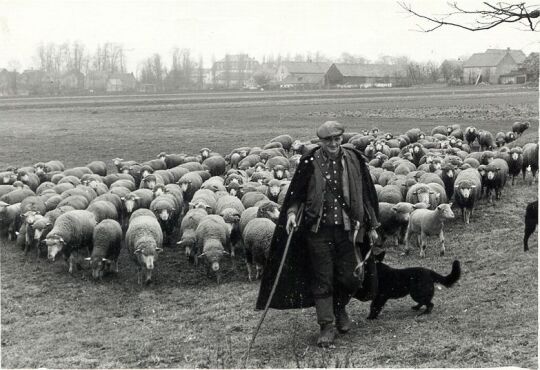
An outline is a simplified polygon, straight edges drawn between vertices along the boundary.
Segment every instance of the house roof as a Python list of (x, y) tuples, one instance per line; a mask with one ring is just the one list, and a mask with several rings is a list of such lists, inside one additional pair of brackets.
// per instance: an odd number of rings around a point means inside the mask
[(325, 74), (331, 65), (331, 63), (327, 62), (295, 62), (285, 61), (281, 63), (284, 67), (286, 67), (289, 73), (294, 74)]
[(318, 74), (303, 74), (300, 76), (294, 76), (290, 75), (285, 78), (282, 82), (279, 83), (283, 84), (318, 84), (322, 82), (324, 78), (324, 75)]
[(122, 83), (130, 83), (134, 81), (135, 79), (133, 73), (120, 73), (116, 72), (118, 73), (113, 73), (109, 76), (109, 80), (112, 79), (118, 79), (122, 81)]
[(378, 77), (395, 76), (396, 74), (400, 74), (404, 75), (404, 71), (402, 67), (397, 65), (377, 64), (355, 64), (335, 63), (335, 66), (344, 77)]
[(463, 67), (494, 67), (498, 65), (508, 52), (517, 64), (522, 63), (526, 56), (521, 50), (499, 49), (488, 49), (483, 53), (476, 53), (471, 56), (468, 60), (464, 62)]

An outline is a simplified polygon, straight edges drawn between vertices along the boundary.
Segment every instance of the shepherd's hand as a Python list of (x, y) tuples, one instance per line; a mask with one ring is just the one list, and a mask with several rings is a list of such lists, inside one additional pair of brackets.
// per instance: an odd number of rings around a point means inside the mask
[(379, 237), (377, 231), (374, 229), (373, 229), (368, 232), (368, 236), (371, 244), (374, 245), (376, 241), (377, 241)]
[(290, 213), (288, 216), (286, 226), (286, 230), (287, 234), (290, 234), (297, 226), (296, 220), (296, 216), (294, 213)]

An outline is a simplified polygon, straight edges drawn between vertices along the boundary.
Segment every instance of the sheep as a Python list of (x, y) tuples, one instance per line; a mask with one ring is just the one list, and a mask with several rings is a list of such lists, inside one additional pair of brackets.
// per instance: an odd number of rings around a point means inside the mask
[(16, 174), (12, 171), (2, 171), (4, 172), (0, 172), (0, 185), (10, 185), (14, 183), (17, 179), (17, 174)]
[(221, 216), (215, 215), (208, 215), (201, 219), (195, 233), (196, 233), (197, 243), (197, 252), (195, 256), (195, 265), (197, 266), (201, 257), (205, 257), (208, 275), (212, 270), (215, 274), (218, 285), (221, 279), (220, 266), (221, 257), (225, 254), (229, 254), (225, 250), (224, 246), (228, 243), (227, 225)]
[(153, 160), (146, 161), (140, 164), (143, 166), (145, 166), (146, 165), (151, 167), (154, 171), (157, 170), (165, 170), (168, 168), (167, 167), (164, 161), (160, 159), (151, 159)]
[(505, 134), (505, 141), (506, 143), (510, 143), (516, 140), (516, 134), (513, 132), (510, 131)]
[(112, 194), (116, 195), (121, 198), (122, 197), (124, 197), (130, 193), (132, 192), (127, 188), (120, 186), (116, 186), (118, 187), (111, 188), (109, 191), (110, 194)]
[(144, 283), (149, 284), (152, 279), (152, 273), (158, 258), (158, 254), (162, 252), (163, 234), (159, 222), (153, 214), (148, 214), (145, 209), (139, 209), (133, 213), (130, 219), (129, 226), (125, 236), (125, 243), (128, 251), (131, 257), (134, 261), (137, 267), (138, 284), (143, 285), (143, 273), (144, 275)]
[(517, 121), (519, 122), (514, 122), (512, 126), (512, 132), (516, 133), (519, 136), (521, 136), (524, 131), (530, 127), (530, 123), (528, 121), (524, 122), (521, 122)]
[(89, 202), (87, 198), (82, 195), (74, 195), (64, 198), (57, 206), (57, 207), (66, 206), (70, 206), (77, 210), (83, 210), (87, 208), (89, 204)]
[(226, 163), (225, 159), (221, 156), (213, 156), (206, 159), (202, 162), (203, 169), (207, 170), (212, 176), (220, 176), (224, 174), (226, 169)]
[(378, 195), (378, 198), (380, 202), (385, 202), (389, 203), (396, 204), (403, 201), (403, 197), (401, 188), (398, 185), (390, 184), (383, 187)]
[(447, 203), (438, 205), (435, 210), (423, 209), (415, 209), (410, 215), (409, 221), (406, 234), (406, 247), (407, 253), (410, 249), (411, 240), (416, 239), (415, 244), (420, 244), (420, 257), (425, 258), (425, 250), (427, 246), (427, 236), (438, 235), (441, 243), (440, 255), (444, 255), (445, 251), (445, 241), (443, 229), (444, 223), (447, 219), (453, 219), (454, 215), (451, 209), (451, 204), (445, 204)]
[(105, 162), (101, 161), (93, 161), (84, 166), (90, 169), (92, 173), (97, 174), (101, 176), (106, 176), (107, 174), (107, 167)]
[(293, 139), (290, 135), (286, 134), (284, 134), (273, 138), (268, 142), (271, 143), (277, 142), (282, 145), (283, 149), (289, 152), (291, 148), (293, 143)]
[(440, 134), (446, 136), (447, 136), (448, 132), (447, 131), (447, 126), (441, 125), (442, 126), (437, 126), (432, 129), (431, 131), (431, 135), (433, 136), (436, 134)]
[(126, 215), (130, 215), (136, 210), (140, 208), (149, 208), (152, 201), (154, 197), (152, 190), (148, 189), (138, 189), (121, 198)]
[(527, 204), (526, 208), (525, 217), (525, 227), (523, 243), (524, 247), (524, 252), (529, 250), (528, 244), (528, 240), (530, 236), (535, 230), (538, 223), (538, 200), (536, 200)]
[(161, 152), (157, 157), (164, 162), (167, 168), (170, 169), (178, 166), (184, 163), (184, 160), (186, 156), (185, 154), (166, 154), (165, 152)]
[(152, 190), (155, 186), (160, 185), (164, 185), (168, 183), (161, 175), (154, 173), (150, 174), (149, 174), (142, 178), (141, 183), (140, 181), (139, 189), (148, 189)]
[(511, 184), (514, 185), (515, 177), (519, 175), (523, 165), (523, 150), (519, 147), (515, 147), (510, 150), (509, 157), (507, 161), (509, 168), (509, 174), (512, 178)]
[(418, 180), (419, 183), (425, 183), (423, 184), (432, 183), (436, 183), (444, 187), (444, 183), (442, 179), (438, 174), (429, 172), (431, 173), (426, 173), (420, 176)]
[(28, 186), (34, 193), (40, 184), (40, 180), (38, 176), (34, 173), (31, 173), (23, 170), (19, 170), (18, 172), (17, 179), (21, 181)]
[(90, 187), (82, 185), (72, 189), (71, 189), (64, 191), (61, 195), (64, 199), (70, 196), (75, 195), (79, 195), (83, 196), (90, 202), (96, 198), (97, 196), (96, 192)]
[(411, 143), (413, 143), (419, 140), (419, 139), (423, 139), (425, 136), (425, 135), (421, 130), (417, 128), (413, 128), (405, 132), (405, 135), (409, 137)]
[(66, 169), (63, 173), (64, 176), (74, 176), (79, 178), (80, 179), (85, 174), (91, 174), (93, 173), (89, 168), (85, 167), (73, 167), (75, 168)]
[(109, 192), (106, 193), (98, 196), (92, 201), (94, 202), (101, 201), (99, 200), (107, 201), (113, 204), (120, 218), (121, 216), (122, 218), (123, 210), (123, 202), (120, 196), (117, 195)]
[(217, 200), (216, 195), (212, 190), (206, 189), (200, 189), (195, 192), (192, 199), (189, 203), (189, 208), (192, 209), (200, 208), (204, 209), (209, 214), (213, 214), (216, 208), (216, 204)]
[(536, 174), (538, 170), (538, 154), (539, 143), (528, 143), (523, 146), (523, 160), (522, 169), (523, 179), (525, 183), (527, 173), (532, 173), (532, 181), (536, 181)]
[(471, 126), (470, 126), (466, 128), (464, 135), (464, 137), (467, 142), (469, 146), (472, 146), (472, 143), (477, 139), (478, 135), (478, 131), (475, 127)]
[(199, 174), (193, 172), (189, 172), (181, 178), (178, 182), (183, 192), (184, 201), (187, 202), (191, 201), (196, 191), (202, 186), (203, 180)]
[(248, 272), (248, 277), (249, 281), (252, 281), (252, 270), (251, 266), (255, 265), (256, 272), (255, 279), (257, 280), (262, 274), (263, 269), (269, 256), (270, 246), (274, 232), (276, 226), (274, 222), (266, 218), (255, 218), (248, 222), (243, 233), (243, 237), (245, 252), (246, 264)]
[(197, 241), (196, 236), (196, 231), (197, 227), (202, 219), (208, 214), (204, 208), (195, 208), (188, 211), (182, 219), (180, 226), (180, 233), (181, 239), (177, 243), (180, 247), (184, 248), (186, 257), (188, 257), (188, 260), (193, 263), (194, 261), (196, 250), (196, 245)]
[(492, 150), (494, 147), (494, 141), (493, 136), (489, 131), (481, 130), (480, 130), (478, 134), (478, 142), (480, 146), (480, 151), (487, 150)]
[(118, 212), (114, 204), (108, 201), (104, 200), (100, 200), (98, 201), (92, 201), (88, 206), (86, 210), (91, 212), (94, 214), (97, 224), (106, 219), (118, 220), (119, 218)]
[(448, 199), (448, 197), (445, 189), (444, 186), (439, 183), (438, 183), (431, 182), (427, 184), (430, 188), (433, 193), (431, 194), (434, 196), (429, 198), (433, 200), (429, 202), (433, 207), (443, 203), (447, 203)]
[(496, 191), (495, 192), (496, 198), (498, 201), (500, 199), (501, 191), (505, 184), (509, 172), (509, 168), (507, 162), (500, 158), (495, 158), (490, 164), (486, 166), (486, 179), (485, 183), (486, 191), (486, 195), (490, 204), (492, 201), (492, 190)]
[(241, 201), (245, 209), (255, 205), (258, 201), (263, 200), (267, 200), (268, 198), (266, 195), (260, 192), (256, 191), (251, 191), (246, 193), (242, 196)]
[(125, 161), (124, 159), (120, 158), (115, 158), (111, 160), (119, 173), (122, 172), (122, 168), (123, 168), (138, 164), (138, 162), (134, 161)]
[(108, 187), (111, 189), (115, 188), (116, 187), (122, 187), (128, 189), (131, 193), (131, 191), (135, 191), (137, 188), (135, 182), (130, 180), (124, 179), (120, 179), (115, 181)]
[(505, 145), (506, 141), (506, 134), (503, 132), (497, 132), (497, 134), (495, 136), (495, 143), (498, 148)]
[[(62, 252), (69, 265), (69, 273), (73, 274), (73, 266), (75, 262), (75, 252), (79, 250), (87, 248), (91, 252), (93, 246), (92, 241), (93, 233), (96, 223), (94, 214), (85, 210), (73, 210), (60, 215), (57, 219), (52, 230), (48, 234), (45, 240), (47, 245), (48, 255), (48, 260), (55, 261), (57, 255)], [(76, 267), (80, 267), (79, 262)]]
[(477, 170), (472, 168), (461, 171), (457, 176), (454, 185), (455, 189), (454, 196), (454, 203), (461, 209), (464, 223), (469, 224), (470, 220), (477, 201), (481, 198), (481, 177)]
[(22, 202), (24, 199), (30, 196), (35, 196), (35, 194), (32, 190), (28, 189), (16, 189), (0, 197), (0, 202), (4, 202), (8, 204), (14, 204)]
[(162, 229), (164, 238), (163, 243), (167, 245), (171, 243), (172, 236), (179, 217), (182, 212), (183, 202), (179, 204), (177, 198), (172, 194), (164, 194), (155, 198), (151, 203), (149, 209), (155, 214)]
[(92, 271), (92, 278), (101, 280), (105, 271), (110, 271), (113, 263), (115, 264), (115, 272), (119, 273), (118, 264), (118, 258), (121, 250), (123, 233), (120, 225), (117, 221), (110, 219), (106, 219), (97, 224), (94, 229), (93, 236), (93, 248), (91, 256), (85, 259), (90, 262), (90, 264)]
[(20, 214), (21, 207), (21, 203), (9, 204), (0, 200), (0, 231), (3, 235), (7, 235), (8, 239), (12, 241), (16, 239), (16, 233), (20, 228), (22, 223), (21, 212)]
[(383, 246), (386, 240), (390, 237), (396, 237), (395, 242), (395, 246), (404, 243), (405, 235), (409, 220), (409, 214), (415, 209), (413, 204), (405, 202), (399, 202), (395, 204), (384, 202), (379, 202), (379, 219), (380, 225), (377, 229), (380, 238), (378, 239), (377, 244), (380, 248)]
[(255, 154), (251, 154), (242, 159), (238, 164), (237, 168), (243, 170), (245, 170), (249, 168), (254, 166), (259, 162), (261, 162), (261, 159), (259, 155)]
[(409, 188), (405, 200), (406, 202), (414, 204), (419, 203), (424, 203), (429, 206), (434, 206), (432, 196), (433, 192), (427, 184), (417, 183)]
[[(229, 208), (236, 212), (228, 211), (228, 214), (232, 216), (229, 220), (226, 220), (229, 230), (229, 234), (231, 238), (232, 245), (236, 244), (239, 237), (238, 223), (240, 219), (240, 216), (245, 209), (242, 201), (238, 198), (234, 196), (229, 195), (225, 195), (217, 200), (216, 204), (215, 213), (225, 218), (225, 213)], [(234, 258), (234, 248), (231, 248), (231, 253)], [(234, 217), (236, 214), (238, 217)]]
[(56, 160), (52, 160), (45, 163), (41, 162), (34, 164), (35, 172), (37, 175), (41, 172), (48, 173), (58, 171), (62, 171), (66, 170), (64, 164), (60, 161)]
[(206, 189), (210, 190), (214, 192), (221, 191), (227, 191), (227, 190), (224, 184), (224, 179), (218, 176), (214, 176), (209, 179), (203, 182), (200, 189)]
[(192, 161), (188, 162), (186, 162), (178, 166), (179, 167), (188, 169), (190, 172), (204, 170), (204, 168), (201, 163)]

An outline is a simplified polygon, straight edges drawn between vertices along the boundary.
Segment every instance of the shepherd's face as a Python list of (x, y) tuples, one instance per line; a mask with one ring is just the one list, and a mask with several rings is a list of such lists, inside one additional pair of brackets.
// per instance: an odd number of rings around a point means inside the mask
[(320, 138), (320, 142), (322, 149), (332, 156), (333, 156), (337, 155), (340, 149), (340, 146), (342, 142), (342, 136), (340, 135), (338, 136), (333, 136), (329, 138), (321, 139)]

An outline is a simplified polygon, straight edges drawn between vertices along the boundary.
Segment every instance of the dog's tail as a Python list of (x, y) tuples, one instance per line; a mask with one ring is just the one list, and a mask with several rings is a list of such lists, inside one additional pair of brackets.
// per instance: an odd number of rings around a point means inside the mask
[(460, 263), (458, 260), (455, 260), (452, 265), (452, 269), (450, 274), (446, 276), (443, 276), (433, 271), (432, 272), (432, 276), (435, 282), (443, 285), (446, 287), (450, 287), (459, 279), (461, 274)]

